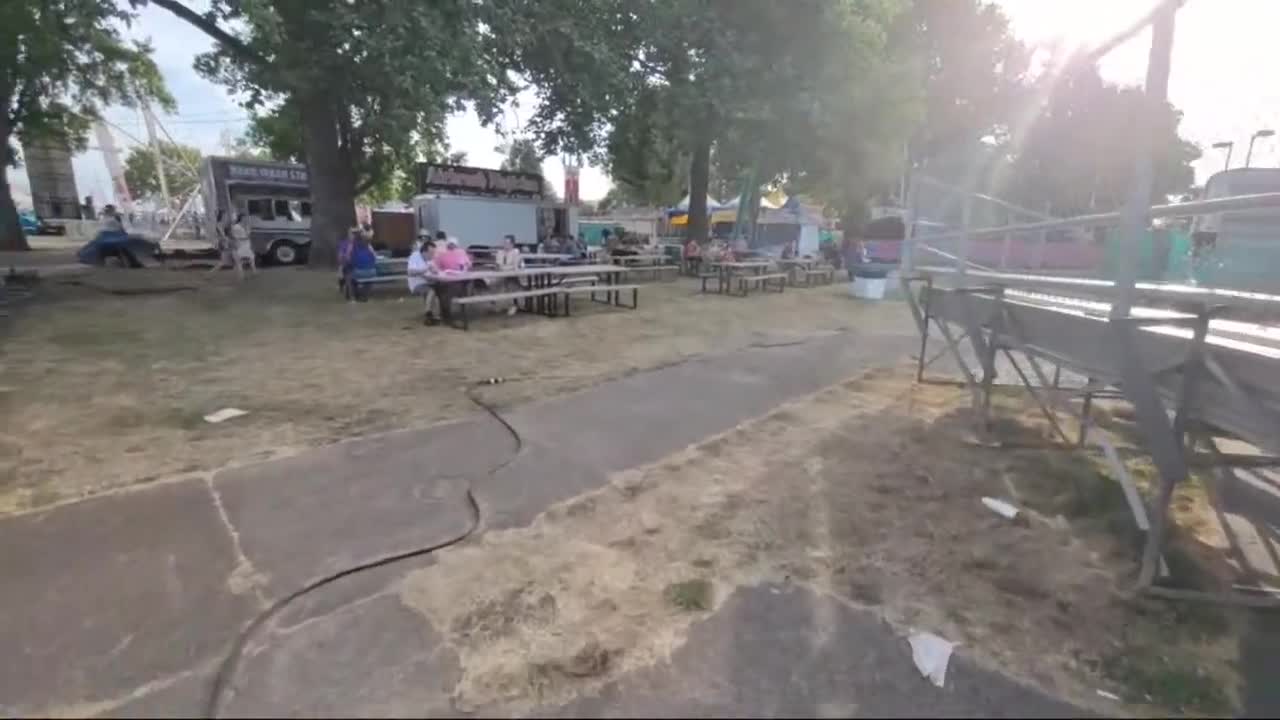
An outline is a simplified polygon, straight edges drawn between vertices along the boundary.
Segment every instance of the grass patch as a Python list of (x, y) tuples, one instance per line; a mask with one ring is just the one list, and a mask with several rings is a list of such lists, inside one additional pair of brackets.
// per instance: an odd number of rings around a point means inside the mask
[(1220, 681), (1184, 659), (1164, 656), (1154, 649), (1135, 648), (1125, 652), (1119, 652), (1102, 657), (1101, 670), (1104, 676), (1124, 689), (1123, 696), (1127, 702), (1151, 704), (1184, 712), (1217, 715), (1231, 714), (1232, 708), (1228, 693)]
[(712, 583), (702, 578), (669, 584), (664, 591), (664, 596), (669, 603), (680, 610), (689, 611), (704, 611), (710, 609), (712, 601), (713, 591)]

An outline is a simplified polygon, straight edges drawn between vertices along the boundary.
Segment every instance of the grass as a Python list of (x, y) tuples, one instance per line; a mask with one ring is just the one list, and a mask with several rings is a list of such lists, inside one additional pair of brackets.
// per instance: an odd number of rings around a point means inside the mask
[(689, 611), (704, 611), (710, 609), (713, 599), (713, 585), (705, 579), (694, 579), (670, 584), (664, 590), (664, 596), (669, 603), (680, 610)]
[(1152, 705), (1183, 712), (1218, 716), (1231, 714), (1232, 706), (1227, 690), (1218, 679), (1206, 673), (1186, 659), (1168, 657), (1155, 648), (1129, 648), (1125, 650), (1102, 657), (1101, 671), (1104, 676), (1124, 689), (1122, 696), (1128, 702)]
[[(570, 319), (480, 314), (470, 333), (421, 326), (420, 305), (406, 298), (401, 288), (386, 288), (365, 304), (341, 303), (330, 272), (275, 268), (239, 283), (232, 272), (96, 269), (68, 283), (48, 278), (5, 324), (0, 349), (0, 423), (12, 431), (0, 441), (0, 515), (195, 470), (212, 470), (244, 457), (296, 450), (358, 435), (422, 426), (459, 417), (476, 409), (459, 389), (479, 377), (538, 378), (484, 389), (485, 398), (507, 407), (708, 353), (729, 352), (757, 342), (855, 326), (868, 332), (915, 332), (900, 303), (854, 304), (838, 285), (743, 299), (698, 294), (694, 280), (646, 284), (638, 311), (621, 311), (578, 302)], [(120, 296), (103, 290), (174, 285), (195, 285), (194, 292)], [(217, 426), (204, 423), (201, 416), (228, 405), (245, 409), (251, 414)]]

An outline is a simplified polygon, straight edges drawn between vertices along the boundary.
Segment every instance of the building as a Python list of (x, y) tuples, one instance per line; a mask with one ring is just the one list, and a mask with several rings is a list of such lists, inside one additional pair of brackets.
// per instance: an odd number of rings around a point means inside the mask
[(30, 185), (32, 204), (37, 215), (44, 219), (81, 219), (80, 201), (71, 160), (72, 154), (66, 144), (53, 141), (42, 141), (24, 146), (24, 161)]

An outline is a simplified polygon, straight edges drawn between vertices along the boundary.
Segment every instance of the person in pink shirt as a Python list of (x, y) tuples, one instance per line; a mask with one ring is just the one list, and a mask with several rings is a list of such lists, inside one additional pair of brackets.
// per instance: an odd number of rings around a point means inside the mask
[[(446, 240), (444, 249), (438, 251), (433, 261), (438, 276), (466, 272), (471, 269), (471, 259), (465, 250), (460, 247), (456, 238), (451, 237)], [(450, 322), (452, 315), (452, 298), (465, 293), (465, 289), (460, 286), (463, 281), (437, 281), (434, 286), (440, 306), (442, 316), (445, 322)]]
[(456, 238), (449, 238), (446, 243), (446, 249), (435, 258), (435, 265), (438, 270), (444, 272), (465, 272), (471, 269), (471, 259), (467, 252), (460, 247)]

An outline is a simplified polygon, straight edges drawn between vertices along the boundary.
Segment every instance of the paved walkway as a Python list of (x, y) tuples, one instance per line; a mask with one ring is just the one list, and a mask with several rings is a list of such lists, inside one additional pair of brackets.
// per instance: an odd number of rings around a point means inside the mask
[[(603, 485), (609, 472), (652, 461), (806, 393), (907, 355), (915, 344), (908, 327), (899, 335), (836, 334), (692, 361), (518, 408), (507, 416), (525, 442), (514, 463), (500, 468), (516, 448), (508, 432), (486, 414), (434, 428), (357, 440), (289, 458), (221, 472), (208, 481), (177, 482), (0, 520), (0, 613), (0, 714), (188, 715), (201, 713), (216, 666), (241, 628), (267, 604), (312, 580), (381, 555), (452, 540), (468, 532), (474, 519), (464, 493), (472, 487), (483, 518), (479, 532), (526, 525), (548, 505)], [(937, 714), (960, 715), (1063, 714), (1070, 709), (959, 659), (945, 690), (935, 690), (913, 673), (906, 644), (878, 621), (842, 607), (815, 610), (830, 601), (799, 590), (767, 587), (740, 590), (718, 613), (703, 622), (669, 664), (649, 669), (566, 708), (545, 708), (545, 714)], [(347, 577), (293, 602), (248, 644), (225, 715), (456, 715), (450, 696), (459, 661), (422, 616), (403, 607), (395, 591), (404, 574), (433, 562), (429, 556)], [(822, 641), (815, 644), (817, 617), (823, 618)]]

